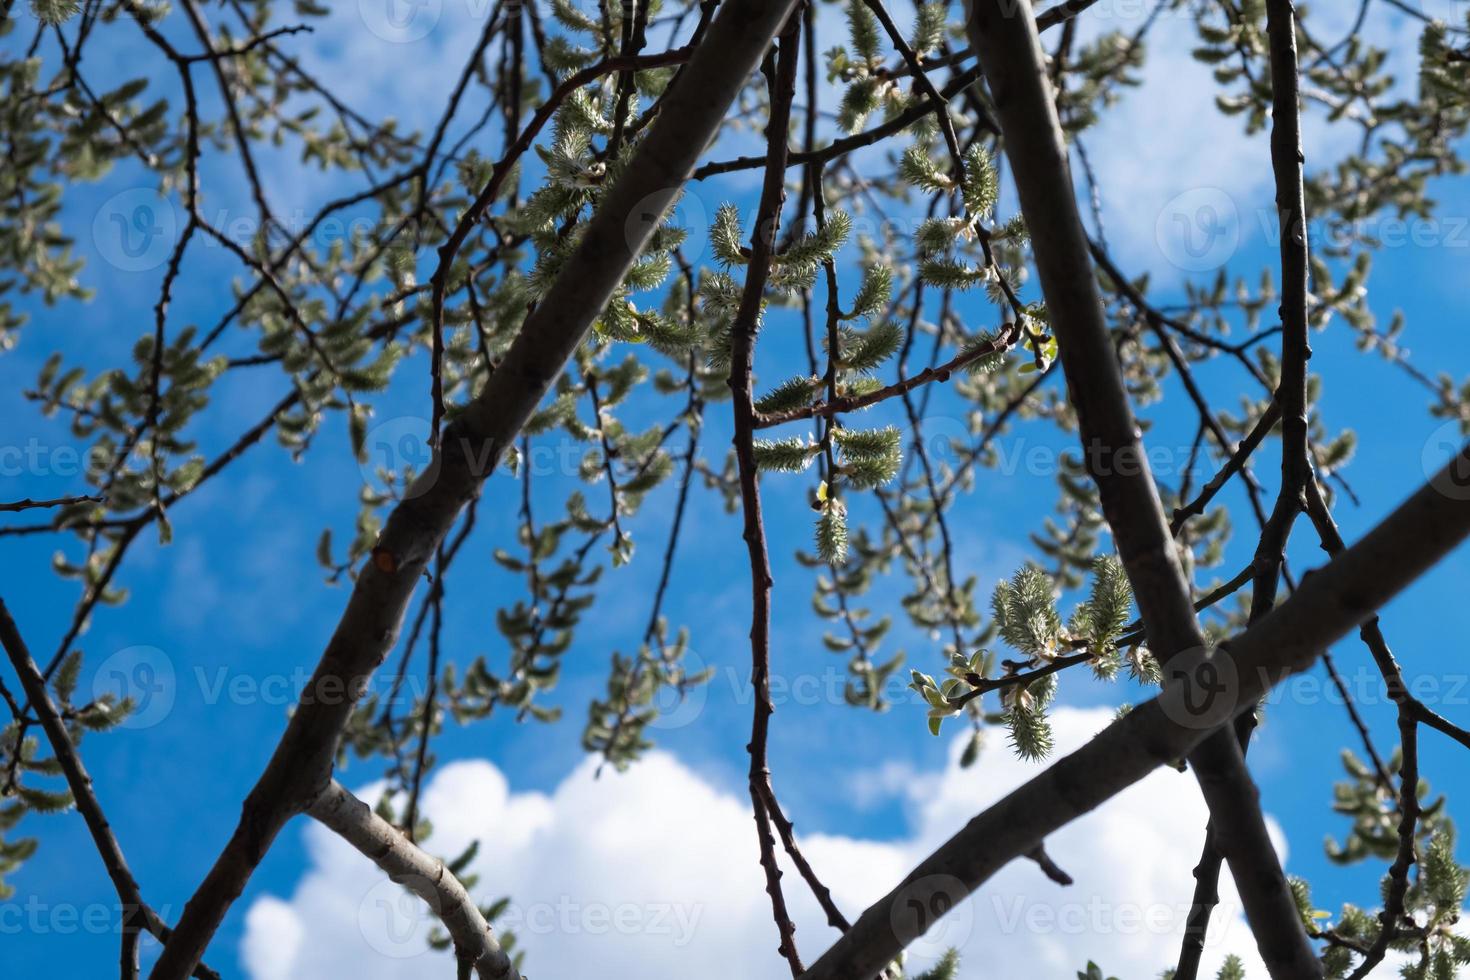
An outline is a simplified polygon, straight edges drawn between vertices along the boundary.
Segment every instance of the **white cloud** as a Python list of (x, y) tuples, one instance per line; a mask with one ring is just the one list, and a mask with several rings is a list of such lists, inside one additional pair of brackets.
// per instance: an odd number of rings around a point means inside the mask
[[(784, 972), (774, 950), (777, 940), (756, 859), (753, 827), (743, 788), (719, 788), (666, 753), (655, 752), (627, 773), (594, 778), (594, 762), (581, 764), (550, 794), (512, 792), (504, 776), (486, 760), (444, 765), (428, 787), (423, 808), (435, 825), (434, 848), (452, 857), (478, 837), (483, 843), (473, 865), (478, 899), (512, 896), (509, 916), (534, 976), (637, 976), (649, 980), (693, 976), (739, 980)], [(1069, 889), (1055, 885), (1024, 860), (1004, 869), (914, 948), (922, 960), (952, 943), (967, 955), (961, 974), (967, 978), (1066, 977), (1093, 958), (1113, 976), (1146, 980), (1174, 962), (1206, 812), (1191, 776), (1165, 770), (1152, 776), (1048, 839), (1048, 851), (1076, 880)], [(433, 923), (419, 904), (321, 826), (306, 829), (309, 866), (290, 898), (261, 897), (248, 910), (242, 957), (253, 980), (340, 976), (371, 980), (423, 977), (432, 970), (423, 939)], [(910, 867), (979, 811), (1037, 772), (1038, 767), (1015, 759), (996, 736), (976, 769), (960, 770), (956, 748), (942, 774), (914, 775), (904, 790), (912, 829), (896, 840), (864, 840), (832, 834), (805, 835), (803, 848), (850, 918), (893, 885)], [(1231, 950), (1245, 957), (1251, 978), (1265, 978), (1228, 879), (1205, 957), (1210, 970)], [(792, 869), (783, 879), (798, 923), (798, 944), (809, 962), (835, 937)], [(1106, 725), (1108, 711), (1063, 708), (1053, 716), (1060, 750), (1071, 751)], [(903, 786), (889, 766), (876, 793)], [(831, 773), (833, 787), (850, 783)]]
[(247, 943), (243, 951), (243, 958), (249, 975), (257, 977), (285, 977), (290, 975), (293, 963), (301, 949), (306, 926), (291, 904), (272, 897), (267, 897), (253, 903), (247, 914), (247, 933), (257, 936), (269, 936), (271, 941)]

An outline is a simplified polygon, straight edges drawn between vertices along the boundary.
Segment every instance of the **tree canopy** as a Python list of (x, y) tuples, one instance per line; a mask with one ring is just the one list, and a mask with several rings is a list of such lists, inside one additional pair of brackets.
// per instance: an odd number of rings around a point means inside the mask
[[(1368, 301), (1374, 259), (1397, 229), (1452, 235), (1435, 190), (1462, 172), (1470, 117), (1470, 19), (1447, 24), (1400, 0), (1358, 0), (1349, 30), (1290, 0), (1158, 0), (1114, 31), (1114, 0), (924, 2), (756, 0), (486, 2), (464, 65), (431, 74), (413, 55), (445, 4), (359, 4), (362, 28), (403, 48), (401, 63), (353, 69), (449, 78), (411, 126), (356, 102), (300, 51), (331, 9), (263, 0), (38, 0), (5, 6), (0, 38), (5, 166), (0, 173), (0, 350), (44, 362), (6, 394), (12, 458), (42, 417), (65, 422), (73, 466), (22, 461), (0, 538), (45, 538), (78, 597), (66, 624), (37, 623), (12, 599), (0, 629), (10, 663), (0, 744), (0, 875), (45, 858), (47, 814), (76, 807), (119, 894), (122, 976), (139, 976), (141, 934), (162, 946), (150, 977), (210, 976), (208, 946), (281, 831), (298, 815), (326, 825), (435, 910), (463, 977), (538, 975), (468, 872), (474, 853), (438, 855), (420, 797), (439, 735), (493, 717), (576, 728), (582, 748), (616, 771), (639, 765), (661, 724), (716, 673), (696, 654), (702, 623), (670, 620), (682, 546), (719, 530), (686, 519), (698, 495), (716, 498), (740, 527), (719, 550), (748, 585), (750, 729), (719, 735), (748, 749), (748, 792), (776, 943), (794, 978), (959, 977), (964, 950), (905, 973), (904, 948), (1011, 860), (1068, 885), (1045, 837), (1163, 765), (1192, 771), (1210, 810), (1181, 948), (1158, 951), (1173, 980), (1197, 978), (1222, 870), (1233, 874), (1264, 967), (1274, 979), (1363, 978), (1390, 961), (1409, 978), (1449, 980), (1470, 965), (1470, 942), (1455, 930), (1467, 886), (1447, 805), (1419, 770), (1420, 736), (1470, 743), (1465, 727), (1412, 693), (1413, 657), (1398, 662), (1374, 613), (1470, 534), (1470, 381), (1411, 357), (1405, 337), (1433, 329)], [(126, 739), (139, 691), (95, 685), (87, 629), (123, 602), (140, 543), (169, 544), (201, 487), (228, 484), (244, 456), (351, 457), (339, 524), (321, 529), (314, 553), (343, 610), (330, 637), (293, 637), (309, 675), (220, 855), (172, 923), (148, 904), (81, 762), (92, 738)], [(1047, 767), (959, 831), (868, 909), (840, 908), (802, 847), (768, 746), (802, 732), (800, 709), (773, 723), (772, 672), (835, 654), (844, 666), (840, 701), (880, 725), (964, 735), (966, 768), (1004, 750)], [(1129, 202), (1130, 188), (1100, 182), (1088, 148), (1151, 58), (1150, 35), (1165, 18), (1190, 25), (1194, 59), (1211, 67), (1218, 124), (1265, 136), (1267, 252), (1242, 248), (1229, 194), (1204, 186), (1177, 197), (1155, 225), (1170, 284), (1109, 241), (1104, 201)], [(1351, 826), (1327, 845), (1333, 862), (1384, 864), (1382, 891), (1327, 913), (1277, 859), (1247, 762), (1259, 702), (1284, 678), (1324, 662), (1356, 732), (1332, 806)], [(1336, 526), (1358, 437), (1321, 411), (1312, 345), (1340, 334), (1418, 387), (1441, 442), (1421, 489), (1350, 546)], [(965, 529), (1018, 464), (1054, 482), (1055, 505), (1008, 574), (986, 581)], [(1079, 751), (1058, 758), (1048, 712), (1084, 677), (1110, 685), (1118, 719)], [(1397, 748), (1363, 719), (1326, 648), (1356, 631), (1390, 696)], [(637, 642), (598, 648), (607, 670), (590, 700), (565, 701), (568, 652), (596, 642), (601, 610), (636, 595)], [(56, 336), (100, 305), (125, 310), (136, 337), (126, 362), (104, 364)], [(772, 603), (811, 605), (825, 651), (772, 627)], [(834, 931), (797, 937), (787, 901), (809, 889)], [(466, 640), (444, 624), (453, 603), (481, 609), (497, 633)], [(385, 780), (378, 798), (360, 801), (335, 776), (349, 759)], [(457, 568), (497, 565), (494, 595), (455, 588)], [(1161, 419), (1194, 435), (1162, 460), (1150, 439)], [(802, 513), (803, 541), (770, 535), (773, 514)], [(1029, 431), (1067, 449), (1017, 464)], [(773, 576), (772, 551), (794, 552), (804, 578)], [(240, 390), (272, 398), (263, 416), (239, 417)], [(1135, 133), (1140, 168), (1170, 133)], [(61, 498), (31, 490), (57, 474), (74, 478)], [(128, 288), (93, 289), (99, 258)], [(1393, 42), (1361, 28), (1372, 16), (1398, 25)], [(1307, 575), (1303, 540), (1328, 556)]]

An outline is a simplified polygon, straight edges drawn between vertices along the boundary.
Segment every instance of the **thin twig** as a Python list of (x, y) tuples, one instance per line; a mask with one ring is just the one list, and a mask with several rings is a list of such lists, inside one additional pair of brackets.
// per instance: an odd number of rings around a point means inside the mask
[(773, 58), (769, 56), (765, 65), (771, 106), (767, 130), (768, 158), (743, 292), (731, 331), (732, 347), (728, 384), (733, 394), (734, 437), (752, 589), (751, 678), (754, 700), (751, 739), (747, 746), (750, 758), (749, 783), (762, 867), (780, 940), (778, 950), (796, 978), (804, 971), (781, 883), (767, 800), (773, 798), (767, 751), (770, 717), (774, 712), (770, 690), (770, 603), (773, 580), (767, 551), (753, 443), (756, 421), (752, 390), (755, 330), (768, 281), (785, 192), (784, 174), (788, 152), (787, 138), (798, 61), (799, 21), (793, 17), (783, 29)]
[[(47, 737), (78, 811), (82, 816), (122, 905), (123, 950), (121, 956), (124, 978), (137, 975), (137, 932), (144, 928), (162, 942), (166, 942), (170, 934), (168, 927), (144, 900), (95, 792), (91, 778), (37, 667), (4, 601), (0, 598), (0, 640)], [(219, 980), (219, 975), (201, 963), (194, 967), (192, 975), (199, 980)]]

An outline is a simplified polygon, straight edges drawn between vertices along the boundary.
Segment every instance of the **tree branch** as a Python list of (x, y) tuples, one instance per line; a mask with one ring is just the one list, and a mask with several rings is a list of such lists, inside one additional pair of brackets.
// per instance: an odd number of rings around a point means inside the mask
[[(1066, 150), (1033, 18), (1025, 2), (1017, 9), (1007, 0), (971, 0), (967, 28), (986, 75), (1032, 244), (1039, 275), (1081, 433), (1085, 463), (1095, 482), (1151, 643), (1164, 665), (1187, 651), (1204, 652), (1205, 643), (1131, 411), (1107, 325), (1070, 176)], [(1267, 832), (1254, 790), (1232, 735), (1222, 731), (1199, 747), (1190, 759), (1217, 826), (1222, 850), (1230, 859), (1249, 920), (1266, 963), (1277, 980), (1321, 977), (1321, 966), (1311, 948)]]
[(426, 853), (334, 779), (307, 812), (371, 860), (393, 880), (424, 900), (449, 933), (459, 959), (472, 963), (475, 974), (483, 980), (520, 980), (520, 975), (497, 940), (492, 929), (461, 882), (440, 860)]
[(793, 421), (817, 417), (829, 418), (835, 415), (868, 407), (936, 381), (942, 383), (948, 380), (953, 372), (964, 368), (979, 359), (1009, 350), (1019, 338), (1019, 328), (1012, 324), (997, 339), (980, 342), (961, 352), (944, 364), (927, 368), (912, 376), (862, 395), (831, 398), (825, 401), (779, 413), (757, 416), (754, 428), (763, 429)]
[(881, 0), (862, 0), (880, 22), (891, 43), (904, 61), (915, 80), (916, 86), (928, 96), (929, 102), (934, 108), (936, 120), (950, 152), (953, 171), (957, 175), (963, 175), (963, 157), (949, 112), (947, 100), (928, 76), (915, 52), (908, 44)]
[(1202, 515), (1208, 505), (1234, 474), (1241, 471), (1255, 450), (1280, 419), (1280, 407), (1273, 399), (1246, 437), (1239, 443), (1234, 452), (1212, 479), (1204, 486), (1196, 497), (1183, 507), (1176, 508), (1171, 519), (1170, 530), (1176, 536), (1191, 517)]
[(751, 651), (751, 682), (755, 697), (749, 750), (749, 791), (757, 829), (760, 860), (780, 940), (778, 950), (797, 977), (803, 969), (780, 879), (769, 801), (774, 801), (767, 754), (769, 720), (774, 711), (770, 693), (770, 611), (772, 576), (767, 550), (753, 442), (756, 420), (752, 389), (756, 327), (761, 312), (785, 198), (785, 176), (789, 123), (794, 93), (800, 22), (793, 16), (783, 32), (774, 57), (765, 64), (771, 109), (767, 129), (767, 165), (751, 243), (748, 269), (739, 306), (731, 328), (732, 346), (728, 384), (733, 396), (734, 438), (752, 590)]
[[(1292, 0), (1267, 0), (1267, 26), (1269, 35), (1273, 100), (1271, 154), (1275, 182), (1283, 286), (1280, 308), (1282, 327), (1281, 378), (1273, 405), (1279, 406), (1282, 426), (1281, 482), (1271, 516), (1263, 525), (1255, 555), (1255, 574), (1248, 622), (1256, 622), (1274, 605), (1285, 559), (1285, 549), (1312, 475), (1308, 443), (1307, 361), (1310, 356), (1307, 308), (1308, 248), (1306, 237), (1298, 73)], [(1195, 872), (1196, 888), (1176, 972), (1177, 980), (1196, 980), (1209, 921), (1218, 899), (1217, 882), (1223, 849), (1212, 817)], [(1241, 755), (1246, 751), (1255, 722), (1254, 713), (1244, 714), (1237, 723), (1236, 736)], [(1184, 372), (1173, 342), (1160, 331), (1161, 341)]]
[[(692, 55), (688, 47), (648, 56), (620, 56), (606, 58), (567, 77), (538, 109), (527, 126), (495, 165), (490, 180), (460, 217), (447, 240), (437, 251), (438, 262), (431, 278), (431, 324), (433, 336), (431, 358), (431, 395), (434, 415), (431, 421), (431, 438), (437, 443), (439, 436), (439, 425), (444, 412), (441, 370), (443, 343), (444, 307), (450, 273), (459, 251), (494, 202), (519, 158), (528, 150), (541, 130), (566, 100), (577, 90), (604, 75), (620, 71), (687, 63)], [(664, 191), (670, 183), (679, 188), (688, 175), (675, 174), (666, 178)]]
[[(825, 148), (789, 154), (787, 166), (828, 162), (860, 148), (871, 145), (912, 125), (931, 113), (942, 110), (944, 104), (926, 95), (923, 99), (916, 100), (902, 112), (872, 129), (833, 141)], [(1043, 31), (1066, 22), (1092, 6), (1098, 0), (1067, 0), (1054, 5), (1037, 17), (1038, 30)], [(724, 173), (765, 167), (765, 156), (748, 156), (706, 164), (694, 172), (692, 179), (701, 180)], [(962, 93), (980, 78), (980, 67), (974, 66), (956, 75), (938, 92), (942, 100), (949, 100)], [(992, 124), (983, 119), (980, 124), (986, 128), (993, 128)]]
[(51, 499), (37, 500), (30, 498), (25, 498), (17, 501), (0, 503), (0, 512), (17, 512), (30, 509), (60, 507), (89, 502), (99, 503), (104, 502), (105, 498), (95, 495), (80, 495)]

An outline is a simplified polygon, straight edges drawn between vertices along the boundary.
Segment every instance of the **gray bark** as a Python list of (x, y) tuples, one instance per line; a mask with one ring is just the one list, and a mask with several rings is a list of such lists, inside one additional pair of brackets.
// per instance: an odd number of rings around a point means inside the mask
[(348, 842), (395, 881), (425, 901), (452, 938), (457, 955), (469, 961), (480, 980), (522, 980), (469, 893), (442, 861), (426, 853), (334, 779), (309, 810), (310, 815)]

